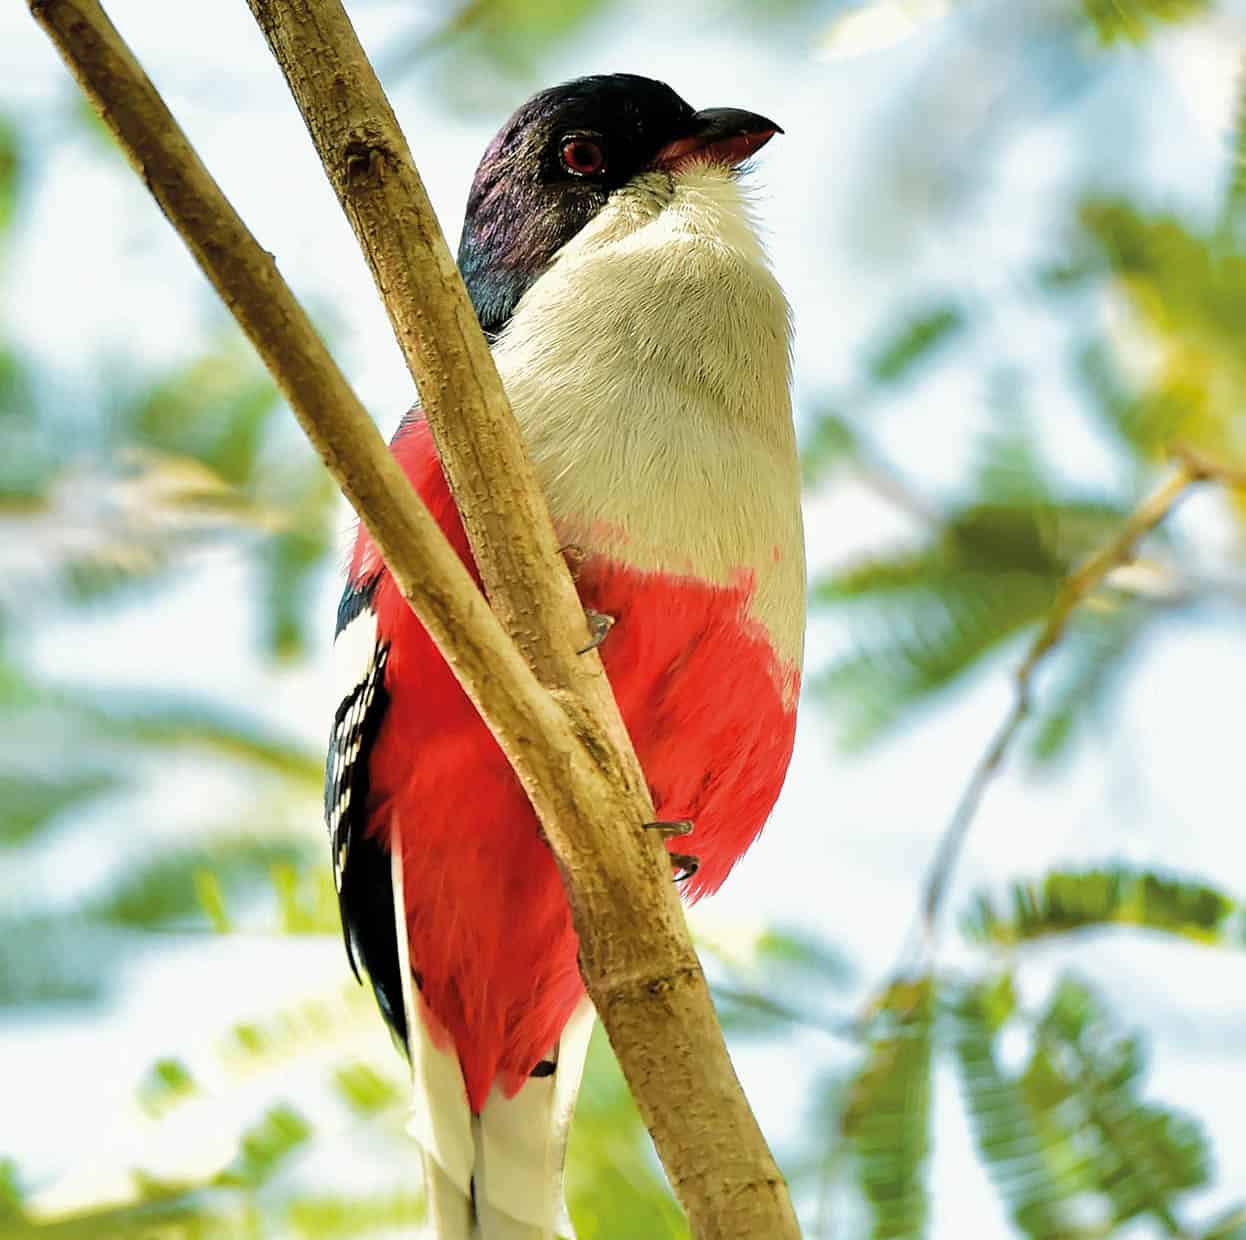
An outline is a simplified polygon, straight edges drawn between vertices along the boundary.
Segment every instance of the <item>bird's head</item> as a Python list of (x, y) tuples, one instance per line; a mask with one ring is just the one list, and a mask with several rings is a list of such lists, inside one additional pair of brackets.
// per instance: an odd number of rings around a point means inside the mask
[(664, 83), (631, 74), (584, 77), (539, 93), (517, 110), (489, 144), (476, 173), (468, 201), (458, 261), (482, 326), (491, 337), (502, 329), (524, 291), (549, 265), (558, 251), (600, 211), (611, 195), (641, 175), (656, 172), (675, 174), (699, 162), (736, 168), (781, 129), (767, 118), (734, 108), (696, 111)]

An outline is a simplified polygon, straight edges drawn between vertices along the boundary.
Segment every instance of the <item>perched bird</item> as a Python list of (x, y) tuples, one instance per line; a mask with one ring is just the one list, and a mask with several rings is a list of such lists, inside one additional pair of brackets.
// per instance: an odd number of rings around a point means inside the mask
[[(539, 93), (512, 116), (485, 151), (469, 195), (458, 261), (548, 501), (586, 610), (608, 625), (600, 653), (663, 822), (690, 822), (691, 832), (670, 840), (691, 899), (717, 889), (761, 828), (779, 792), (791, 754), (803, 643), (805, 578), (797, 455), (789, 401), (790, 313), (759, 240), (739, 166), (780, 130), (764, 117), (732, 109), (695, 111), (664, 83), (623, 74), (583, 78)], [(576, 966), (577, 941), (553, 858), (509, 765), (361, 529), (339, 611), (336, 643), (344, 679), (327, 762), (326, 813), (348, 954), (368, 974), (382, 1012), (411, 1058), (417, 1097), (412, 1130), (423, 1148), (432, 1214), (442, 1237), (545, 1240), (568, 1233), (561, 1185), (566, 1134), (593, 1018)], [(391, 449), (468, 568), (472, 556), (426, 423), (417, 407), (402, 422)]]

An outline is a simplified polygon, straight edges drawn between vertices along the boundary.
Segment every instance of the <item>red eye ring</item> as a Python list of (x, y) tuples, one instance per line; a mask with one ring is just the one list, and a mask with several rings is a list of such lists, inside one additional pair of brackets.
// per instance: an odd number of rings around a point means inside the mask
[(605, 168), (605, 155), (599, 142), (593, 138), (582, 135), (569, 135), (563, 139), (561, 150), (561, 161), (567, 171), (578, 176), (591, 176), (601, 173)]

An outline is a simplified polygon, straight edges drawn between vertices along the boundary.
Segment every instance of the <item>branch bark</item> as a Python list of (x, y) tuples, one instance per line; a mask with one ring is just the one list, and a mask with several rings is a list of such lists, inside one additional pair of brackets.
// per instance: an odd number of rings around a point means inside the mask
[(579, 937), (582, 974), (695, 1234), (713, 1240), (796, 1237), (799, 1232), (785, 1187), (733, 1071), (660, 843), (639, 825), (654, 815), (648, 792), (597, 657), (573, 653), (587, 641), (584, 619), (492, 361), (396, 121), (338, 0), (251, 3), (281, 61), (370, 263), (421, 392), (494, 607), (510, 631), (509, 637), (408, 483), (275, 265), (242, 223), (96, 0), (28, 0), (31, 10), (256, 348), (326, 465), (372, 534), (398, 584), (494, 733), (532, 800), (559, 863)]

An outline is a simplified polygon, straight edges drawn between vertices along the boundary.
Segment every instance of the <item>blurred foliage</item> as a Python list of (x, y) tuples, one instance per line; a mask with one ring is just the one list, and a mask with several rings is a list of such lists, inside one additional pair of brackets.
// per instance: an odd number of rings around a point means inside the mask
[(1082, 872), (1053, 871), (1036, 883), (1015, 882), (1009, 891), (1006, 908), (999, 907), (985, 893), (975, 897), (961, 924), (968, 938), (999, 945), (1012, 945), (1079, 929), (1117, 925), (1144, 928), (1206, 943), (1242, 942), (1240, 926), (1232, 936), (1225, 935), (1233, 926), (1232, 917), (1240, 912), (1236, 899), (1205, 883), (1119, 867)]
[(1212, 0), (1082, 0), (1086, 15), (1101, 40), (1108, 44), (1120, 38), (1140, 43), (1151, 34), (1157, 24), (1178, 21), (1203, 14), (1211, 8)]
[(934, 978), (924, 977), (912, 982), (894, 982), (879, 1000), (863, 1066), (847, 1091), (840, 1127), (858, 1161), (861, 1187), (874, 1215), (869, 1235), (874, 1240), (920, 1235), (925, 1231), (928, 1207), (924, 1168), (930, 1144), (931, 1062), (936, 993)]
[[(396, 37), (376, 55), (382, 78), (399, 79), (417, 73), (432, 85), (455, 113), (513, 108), (517, 98), (535, 82), (545, 82), (549, 63), (572, 47), (590, 48), (609, 37), (619, 22), (629, 20), (627, 8), (616, 0), (452, 0), (445, 6), (429, 10), (407, 35)], [(709, 20), (744, 33), (760, 32), (769, 42), (793, 40), (793, 51), (799, 53), (809, 44), (829, 7), (824, 0), (772, 0), (762, 8), (748, 0), (714, 0)]]
[[(314, 594), (331, 567), (336, 495), (241, 340), (208, 319), (198, 351), (159, 368), (122, 357), (91, 392), (80, 391), (0, 325), (0, 851), (12, 897), (0, 915), (0, 1009), (37, 1018), (83, 1011), (115, 994), (125, 963), (207, 935), (245, 955), (259, 941), (339, 952), (336, 903), (317, 830), (321, 754), (271, 725), (262, 701), (280, 673), (326, 639)], [(1000, 347), (991, 294), (970, 286), (910, 291), (861, 356), (856, 382), (824, 397), (805, 428), (804, 474), (811, 491), (852, 479), (898, 512), (905, 534), (817, 577), (812, 603), (849, 634), (842, 654), (812, 677), (848, 746), (871, 746), (935, 709), (1034, 633), (1071, 569), (1112, 534), (1157, 479), (1178, 439), (1228, 462), (1246, 458), (1246, 370), (1240, 345), (1246, 314), (1246, 101), (1242, 104), (1225, 197), (1210, 220), (1094, 185), (1069, 204), (1066, 244), (1029, 281), (1064, 342), (1043, 364), (1061, 371), (1108, 466), (1086, 483), (1045, 457), (1045, 428), (1025, 402), (1031, 375)], [(922, 1237), (940, 1211), (956, 1216), (930, 1169), (948, 1135), (939, 1111), (960, 1104), (978, 1157), (1016, 1234), (1041, 1240), (1150, 1235), (1246, 1240), (1246, 1204), (1205, 1212), (1199, 1195), (1217, 1168), (1198, 1121), (1155, 1098), (1146, 1071), (1143, 1029), (1126, 1028), (1105, 996), (1069, 972), (1028, 1008), (1028, 952), (1100, 932), (1162, 934), (1216, 951), (1246, 944), (1240, 896), (1207, 879), (1105, 862), (973, 894), (962, 911), (962, 955), (865, 982), (833, 946), (790, 927), (701, 941), (727, 1035), (799, 1059), (811, 1081), (801, 1122), (781, 1158), (810, 1236)], [(95, 1142), (117, 1174), (106, 1182), (0, 1160), (0, 1236), (19, 1238), (325, 1238), (411, 1234), (422, 1218), (402, 1068), (363, 989), (325, 993), (257, 1014), (155, 1058), (115, 1136)], [(1108, 75), (1122, 50), (1215, 9), (1209, 0), (1022, 1), (958, 6), (960, 45), (906, 95), (861, 193), (950, 213), (984, 182), (1005, 134), (1066, 108)], [(1227, 518), (1214, 572), (1185, 530), (1164, 528), (1077, 611), (1046, 670), (1027, 736), (1035, 762), (1066, 758), (1117, 717), (1118, 691), (1154, 639), (1239, 596), (1244, 507)], [(73, 684), (33, 652), (45, 628), (69, 642), (85, 623), (126, 617), (189, 582), (215, 553), (245, 567), (264, 683), (247, 705), (169, 694), (142, 683)], [(590, 44), (628, 14), (611, 0), (472, 0), (422, 14), (378, 59), (390, 73), (418, 72), (458, 107), (498, 109), (542, 77), (553, 53)], [(597, 1032), (572, 1133), (567, 1189), (580, 1240), (648, 1240), (689, 1234), (601, 1031)], [(957, 484), (919, 490), (893, 458), (888, 418), (938, 385), (953, 366), (979, 377), (991, 418)], [(721, 0), (712, 18), (778, 48), (834, 50), (865, 14), (910, 28), (949, 6), (877, 0), (872, 11), (806, 0), (763, 7)], [(4, 281), (40, 163), (20, 117), (0, 118), (0, 281)], [(107, 858), (71, 890), (46, 880), (91, 850), (108, 822)], [(75, 102), (71, 141), (97, 143), (102, 130)], [(963, 112), (958, 147), (938, 127), (947, 107)], [(952, 88), (971, 63), (975, 97)]]

